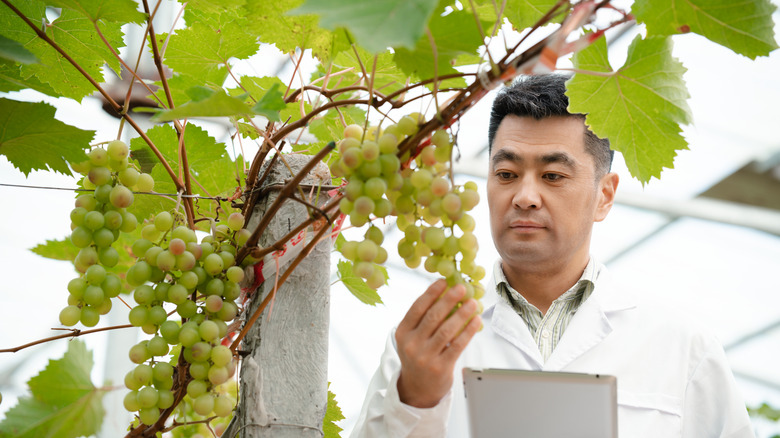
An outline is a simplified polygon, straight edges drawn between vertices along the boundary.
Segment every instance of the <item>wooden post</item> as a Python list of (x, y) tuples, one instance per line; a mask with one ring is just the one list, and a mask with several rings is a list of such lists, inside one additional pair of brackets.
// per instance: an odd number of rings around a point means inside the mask
[[(327, 379), (331, 240), (327, 239), (316, 245), (277, 292), (275, 297), (248, 332), (239, 349), (247, 353), (241, 362), (238, 412), (229, 429), (232, 437), (237, 431), (242, 438), (267, 437), (323, 437), (322, 424), (327, 405)], [(286, 200), (257, 244), (262, 247), (273, 244), (308, 217), (305, 205), (292, 200)], [(279, 187), (298, 173), (312, 157), (301, 155), (284, 155), (286, 163), (277, 159), (264, 187)], [(330, 177), (327, 165), (320, 163), (303, 179), (302, 184), (313, 185), (330, 185)], [(254, 230), (265, 211), (279, 194), (279, 190), (270, 190), (268, 195), (258, 203), (247, 227)], [(269, 278), (255, 293), (247, 313), (251, 315), (263, 299), (274, 287), (273, 278)], [(307, 202), (321, 206), (329, 199), (325, 191), (315, 192)], [(306, 238), (311, 238), (316, 233), (309, 227)], [(279, 276), (289, 265), (289, 261), (286, 266), (279, 266)], [(308, 199), (310, 190), (303, 190)]]

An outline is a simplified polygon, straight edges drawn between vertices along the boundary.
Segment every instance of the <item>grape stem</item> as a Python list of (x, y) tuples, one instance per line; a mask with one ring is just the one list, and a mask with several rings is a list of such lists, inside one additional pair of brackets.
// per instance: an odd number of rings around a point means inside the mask
[(111, 330), (134, 327), (130, 324), (125, 324), (123, 325), (112, 326), (89, 330), (54, 328), (52, 330), (67, 330), (71, 332), (69, 333), (50, 337), (37, 340), (17, 347), (4, 349), (0, 349), (0, 353), (14, 353), (26, 348), (52, 341), (65, 338), (77, 337), (88, 334)]

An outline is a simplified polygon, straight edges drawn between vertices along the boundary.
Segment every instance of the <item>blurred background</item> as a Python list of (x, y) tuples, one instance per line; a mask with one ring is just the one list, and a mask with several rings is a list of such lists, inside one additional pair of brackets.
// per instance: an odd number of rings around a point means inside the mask
[[(619, 153), (612, 168), (621, 178), (617, 203), (607, 219), (595, 227), (591, 254), (607, 265), (616, 277), (668, 302), (712, 328), (722, 342), (748, 406), (757, 407), (765, 403), (780, 409), (780, 266), (780, 52), (752, 61), (693, 34), (675, 37), (675, 54), (688, 69), (685, 76), (695, 123), (683, 130), (691, 150), (679, 152), (673, 169), (666, 169), (660, 179), (643, 186), (629, 175)], [(58, 316), (67, 299), (66, 284), (75, 274), (71, 264), (41, 258), (28, 250), (48, 239), (61, 239), (69, 235), (68, 218), (74, 199), (69, 191), (12, 187), (7, 184), (75, 189), (75, 179), (47, 172), (33, 172), (27, 178), (0, 155), (0, 349), (19, 346), (38, 339), (60, 334)], [(422, 269), (409, 270), (393, 251), (400, 234), (389, 220), (385, 225), (390, 284), (379, 291), (384, 303), (373, 307), (361, 303), (336, 281), (335, 268), (338, 257), (334, 252), (330, 338), (329, 381), (344, 415), (342, 436), (348, 436), (362, 405), (366, 387), (379, 361), (387, 334), (434, 278)], [(9, 353), (0, 353), (0, 419), (27, 390), (26, 381), (44, 368), (48, 360), (61, 357), (68, 345), (65, 339)], [(487, 128), (492, 92), (465, 116), (458, 127), (460, 160), (456, 164), (456, 179), (477, 181), (483, 200), (487, 162)], [(120, 382), (131, 366), (126, 349), (143, 335), (140, 330), (124, 330), (81, 337), (94, 354), (93, 382)], [(115, 138), (119, 121), (105, 114), (98, 99), (85, 99), (82, 105), (33, 93), (12, 93), (5, 96), (18, 100), (47, 101), (58, 107), (56, 118), (83, 129), (97, 130), (95, 142)], [(253, 59), (236, 67), (241, 74), (276, 75), (289, 82), (293, 69), (289, 56), (265, 46)], [(101, 437), (123, 436), (130, 418), (121, 405), (121, 388), (104, 398), (108, 413)], [(480, 246), (478, 261), (489, 270), (497, 256), (491, 240), (486, 201), (474, 209)], [(608, 34), (612, 67), (621, 66), (628, 46), (638, 28)], [(757, 415), (754, 420), (758, 438), (780, 435), (780, 425)], [(216, 120), (199, 122), (219, 141), (229, 142), (230, 127)], [(126, 323), (127, 308), (118, 305), (98, 327)], [(162, 30), (170, 26), (171, 17), (160, 16)], [(566, 60), (560, 60), (559, 69), (570, 66)], [(348, 229), (345, 237), (359, 237)], [(775, 12), (774, 23), (780, 22), (780, 13)], [(245, 148), (250, 157), (257, 149)]]

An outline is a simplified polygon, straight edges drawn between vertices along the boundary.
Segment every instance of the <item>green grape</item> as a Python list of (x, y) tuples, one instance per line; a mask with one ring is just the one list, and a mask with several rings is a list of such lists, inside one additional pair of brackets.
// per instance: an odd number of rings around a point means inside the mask
[(62, 309), (59, 315), (59, 319), (62, 324), (69, 327), (74, 325), (78, 323), (81, 317), (81, 309), (77, 306), (73, 305), (69, 305)]
[(116, 160), (110, 159), (109, 164), (110, 169), (115, 172), (118, 172), (125, 169), (129, 166), (129, 162), (127, 158), (120, 160)]
[(172, 228), (174, 221), (173, 217), (169, 211), (164, 211), (159, 213), (155, 216), (153, 224), (158, 231), (163, 232), (170, 230)]
[(231, 416), (233, 412), (234, 402), (224, 395), (220, 395), (214, 398), (214, 407), (213, 411), (216, 416), (221, 417), (226, 417)]
[(373, 261), (376, 257), (378, 253), (378, 245), (373, 241), (368, 239), (358, 243), (357, 248), (357, 255), (359, 260), (367, 262)]
[(138, 178), (137, 182), (135, 186), (138, 190), (136, 191), (143, 192), (151, 192), (154, 187), (154, 181), (151, 175), (145, 173), (141, 173)]
[(359, 179), (350, 179), (344, 190), (345, 195), (348, 200), (353, 202), (357, 199), (363, 194), (363, 190), (364, 182)]
[(162, 409), (166, 409), (174, 405), (175, 399), (173, 393), (169, 390), (159, 390), (158, 393), (159, 397), (157, 405), (157, 408)]
[(450, 190), (450, 186), (449, 182), (446, 178), (442, 177), (435, 177), (431, 183), (431, 193), (437, 197), (442, 197), (446, 195)]
[(213, 395), (208, 393), (199, 395), (194, 401), (193, 406), (196, 413), (203, 416), (209, 416), (213, 412), (215, 404)]
[(211, 360), (215, 366), (219, 367), (223, 367), (230, 363), (233, 357), (232, 352), (229, 347), (222, 345), (218, 345), (213, 347), (211, 353)]
[(372, 226), (367, 229), (364, 237), (372, 241), (377, 245), (381, 245), (384, 239), (384, 235), (381, 230), (377, 226)]
[(137, 170), (131, 167), (129, 167), (122, 170), (118, 173), (119, 182), (123, 185), (127, 187), (131, 187), (136, 186), (139, 178), (140, 174)]
[(80, 277), (79, 278), (75, 278), (69, 281), (67, 288), (71, 295), (76, 296), (78, 299), (82, 296), (87, 286), (87, 282), (84, 278)]
[(169, 271), (173, 270), (176, 265), (176, 256), (172, 254), (169, 250), (161, 250), (157, 255), (155, 260), (158, 268), (163, 271)]
[(391, 133), (386, 132), (381, 135), (378, 142), (379, 147), (382, 154), (395, 154), (397, 150), (398, 139), (395, 135)]
[(434, 251), (440, 249), (443, 245), (445, 241), (445, 237), (444, 230), (440, 228), (429, 227), (424, 230), (422, 234), (422, 240), (428, 247)]
[(106, 149), (107, 155), (110, 159), (117, 160), (123, 160), (128, 157), (129, 153), (129, 149), (127, 145), (123, 142), (119, 140), (115, 140), (110, 142), (109, 142)]
[(205, 308), (207, 312), (213, 313), (217, 313), (221, 309), (223, 305), (223, 301), (221, 296), (217, 295), (211, 295), (205, 298)]
[(96, 186), (107, 184), (111, 183), (112, 174), (110, 169), (106, 167), (92, 167), (88, 173), (87, 177), (90, 182)]
[(97, 205), (97, 201), (92, 194), (87, 193), (85, 194), (79, 195), (76, 199), (75, 203), (75, 207), (80, 207), (85, 209), (88, 211), (94, 211)]
[(198, 275), (193, 271), (182, 272), (181, 278), (180, 276), (178, 283), (179, 284), (189, 290), (195, 289), (199, 282)]
[(142, 386), (147, 385), (152, 381), (153, 375), (153, 367), (145, 363), (141, 363), (136, 366), (131, 372), (133, 378), (136, 382)]
[(381, 198), (376, 200), (374, 210), (374, 215), (381, 218), (390, 215), (392, 212), (393, 207), (391, 202), (385, 198)]
[(183, 318), (191, 318), (197, 314), (198, 308), (196, 303), (190, 300), (187, 300), (177, 305), (176, 313)]
[(373, 289), (377, 289), (384, 285), (386, 280), (383, 272), (379, 269), (375, 269), (371, 274), (366, 280), (367, 285)]
[(94, 242), (97, 247), (102, 249), (110, 246), (115, 240), (113, 232), (107, 228), (100, 228), (93, 233), (92, 237)]
[(77, 226), (82, 225), (85, 216), (88, 211), (82, 207), (75, 207), (70, 214), (70, 218), (72, 223)]
[(375, 269), (373, 263), (366, 261), (360, 261), (354, 264), (354, 268), (353, 270), (355, 274), (365, 279), (370, 277), (373, 273)]
[(162, 337), (171, 345), (179, 343), (179, 336), (180, 330), (179, 324), (171, 320), (167, 320), (160, 325), (159, 331)]
[(361, 142), (359, 138), (347, 137), (343, 139), (338, 143), (338, 148), (340, 153), (344, 153), (347, 149), (354, 148), (360, 148)]
[(98, 286), (89, 285), (86, 289), (83, 296), (83, 301), (87, 304), (91, 306), (97, 306), (101, 304), (105, 298), (103, 290)]
[(198, 333), (203, 340), (208, 342), (216, 340), (219, 334), (219, 329), (216, 323), (210, 320), (206, 320), (201, 323), (198, 329)]
[(438, 146), (451, 146), (449, 134), (444, 130), (437, 130), (431, 137), (431, 144)]
[[(175, 258), (175, 267), (182, 271), (188, 271), (194, 268), (197, 262), (195, 256), (190, 252), (185, 250), (182, 254), (174, 256)], [(234, 258), (231, 254), (231, 264)]]
[(110, 200), (110, 194), (112, 190), (112, 186), (109, 184), (104, 184), (95, 188), (94, 196), (98, 202), (103, 203), (108, 203)]
[(209, 254), (205, 259), (203, 263), (203, 267), (209, 275), (216, 275), (222, 272), (224, 267), (224, 263), (223, 259), (220, 255), (216, 254)]
[(235, 318), (238, 313), (238, 307), (234, 302), (230, 301), (224, 301), (221, 309), (217, 313), (217, 317), (222, 321), (231, 321)]
[(240, 283), (244, 278), (244, 271), (241, 267), (233, 266), (228, 268), (226, 272), (226, 278), (230, 281), (236, 283)]
[(183, 346), (187, 348), (192, 347), (196, 343), (200, 341), (200, 336), (197, 329), (190, 326), (183, 326), (180, 330), (178, 336), (179, 341)]
[(468, 211), (473, 209), (478, 203), (480, 198), (478, 192), (475, 190), (467, 189), (462, 192), (458, 194), (464, 209)]
[(381, 198), (387, 190), (387, 183), (382, 179), (378, 177), (372, 177), (366, 181), (364, 185), (363, 190), (366, 195), (373, 200), (376, 200)]
[(116, 230), (120, 229), (122, 224), (123, 220), (122, 214), (118, 211), (112, 210), (108, 210), (104, 215), (104, 226), (111, 230)]
[(154, 290), (151, 286), (145, 284), (141, 284), (135, 288), (133, 296), (135, 301), (140, 305), (145, 305), (150, 304), (156, 299), (156, 294)]
[(148, 345), (147, 347), (150, 355), (155, 356), (164, 356), (168, 354), (169, 348), (167, 342), (160, 336), (154, 336), (148, 341)]
[(138, 396), (138, 391), (132, 390), (126, 394), (123, 400), (123, 405), (126, 410), (132, 412), (138, 411), (140, 409), (140, 405), (137, 398)]
[(159, 305), (155, 305), (157, 306), (152, 306), (149, 310), (148, 319), (148, 323), (158, 326), (167, 320), (167, 313), (163, 307)]
[(345, 127), (343, 133), (343, 137), (348, 138), (352, 138), (360, 140), (363, 138), (364, 131), (362, 126), (355, 124), (350, 124)]
[[(207, 360), (210, 356), (211, 346), (208, 342), (200, 341), (190, 347), (190, 351), (192, 355), (193, 361), (202, 361)], [(218, 333), (218, 328), (214, 325), (214, 331), (213, 335), (215, 340)], [(213, 321), (203, 321), (205, 322), (209, 322), (213, 324)], [(201, 334), (201, 338), (203, 338), (202, 333)]]
[(129, 233), (135, 231), (138, 225), (137, 218), (132, 213), (128, 212), (122, 212), (122, 223), (120, 227), (121, 231)]
[(147, 408), (141, 408), (139, 411), (139, 418), (142, 424), (151, 426), (159, 419), (160, 413), (159, 409), (155, 407), (151, 407)]
[(244, 217), (242, 213), (234, 212), (228, 216), (227, 223), (229, 228), (234, 231), (237, 231), (243, 228), (244, 224)]
[(375, 203), (370, 197), (366, 196), (361, 196), (355, 200), (354, 207), (354, 212), (360, 215), (366, 216), (370, 215), (373, 211), (375, 207)]
[(158, 241), (162, 233), (151, 223), (144, 226), (141, 233), (142, 237), (147, 240), (152, 241)]
[(136, 327), (140, 327), (147, 323), (148, 317), (148, 309), (142, 306), (137, 306), (132, 308), (128, 314), (128, 319), (131, 324)]
[(97, 211), (90, 211), (85, 215), (84, 220), (84, 226), (88, 229), (94, 231), (103, 227), (105, 222), (103, 214)]
[(365, 161), (371, 161), (375, 160), (379, 157), (380, 151), (379, 146), (376, 142), (372, 141), (364, 141), (361, 147), (362, 156)]
[(430, 167), (436, 164), (438, 160), (436, 159), (435, 154), (434, 148), (429, 146), (425, 146), (421, 151), (417, 158), (422, 165)]
[(83, 325), (88, 327), (92, 327), (96, 326), (99, 321), (99, 316), (100, 316), (99, 312), (95, 309), (90, 307), (83, 307), (81, 310), (81, 316), (80, 320)]
[(138, 391), (138, 399), (139, 405), (143, 408), (149, 408), (156, 405), (158, 401), (158, 394), (157, 390), (150, 386), (146, 386)]
[(89, 160), (92, 166), (105, 166), (109, 163), (109, 158), (108, 154), (106, 150), (101, 148), (93, 148), (88, 154)]
[(412, 116), (409, 115), (402, 117), (399, 121), (397, 125), (399, 131), (405, 135), (410, 136), (416, 133), (418, 129), (418, 124), (416, 119)]
[(197, 237), (194, 231), (190, 229), (185, 226), (179, 226), (175, 228), (171, 234), (171, 238), (179, 238), (183, 240), (187, 243), (193, 242), (197, 242)]
[(229, 373), (227, 368), (219, 366), (213, 365), (209, 370), (208, 375), (208, 379), (212, 384), (217, 385), (221, 384), (225, 382), (229, 379)]

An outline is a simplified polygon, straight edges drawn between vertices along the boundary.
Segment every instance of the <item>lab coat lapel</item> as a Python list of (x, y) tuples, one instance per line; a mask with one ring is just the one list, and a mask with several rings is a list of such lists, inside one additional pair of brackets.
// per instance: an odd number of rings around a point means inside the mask
[(496, 334), (503, 338), (521, 351), (527, 358), (529, 363), (533, 368), (538, 370), (542, 368), (543, 362), (541, 354), (537, 345), (529, 331), (527, 325), (511, 306), (505, 300), (501, 299), (497, 301), (493, 310), (491, 325)]
[(544, 365), (544, 371), (560, 371), (579, 357), (599, 344), (612, 332), (613, 327), (609, 320), (619, 312), (635, 307), (635, 297), (625, 291), (617, 289), (608, 273), (604, 271), (596, 282), (594, 292), (580, 307), (569, 324), (553, 352)]

